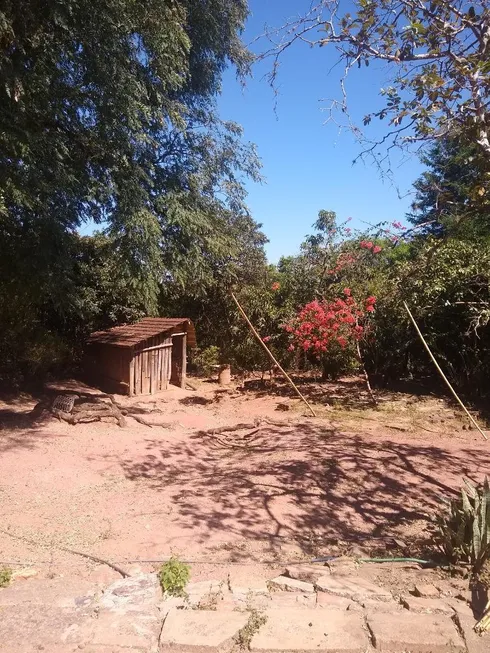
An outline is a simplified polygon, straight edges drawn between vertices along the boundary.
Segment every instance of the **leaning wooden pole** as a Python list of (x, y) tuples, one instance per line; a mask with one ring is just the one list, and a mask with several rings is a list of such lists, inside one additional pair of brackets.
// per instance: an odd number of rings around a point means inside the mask
[(237, 306), (238, 309), (244, 319), (252, 332), (269, 357), (277, 367), (290, 384), (301, 399), (306, 405), (314, 417), (317, 417), (312, 407), (286, 372), (263, 341), (259, 334), (254, 327), (232, 291), (230, 291), (231, 296)]
[(487, 441), (487, 436), (483, 431), (469, 412), (455, 391), (432, 353), (413, 316), (405, 301), (404, 300), (403, 304), (423, 344), (431, 359), (443, 379), (453, 395), (470, 420), (483, 437)]

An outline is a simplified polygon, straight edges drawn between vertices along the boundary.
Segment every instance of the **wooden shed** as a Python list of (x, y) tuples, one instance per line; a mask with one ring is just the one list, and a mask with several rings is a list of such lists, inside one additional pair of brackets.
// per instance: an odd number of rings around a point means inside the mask
[(186, 377), (187, 347), (196, 347), (195, 328), (188, 318), (152, 318), (148, 317), (134, 324), (126, 325), (92, 333), (87, 342), (85, 367), (87, 375), (93, 384), (108, 391), (132, 396), (151, 394), (167, 389), (169, 383), (184, 388)]

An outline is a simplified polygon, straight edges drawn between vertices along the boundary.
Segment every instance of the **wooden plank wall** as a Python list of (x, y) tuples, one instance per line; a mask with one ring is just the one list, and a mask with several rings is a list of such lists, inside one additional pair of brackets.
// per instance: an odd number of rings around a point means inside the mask
[(132, 378), (131, 391), (131, 395), (148, 394), (154, 394), (159, 391), (167, 389), (170, 377), (172, 344), (172, 339), (168, 337), (157, 336), (146, 340), (141, 348), (134, 351), (134, 355), (130, 367), (130, 377)]

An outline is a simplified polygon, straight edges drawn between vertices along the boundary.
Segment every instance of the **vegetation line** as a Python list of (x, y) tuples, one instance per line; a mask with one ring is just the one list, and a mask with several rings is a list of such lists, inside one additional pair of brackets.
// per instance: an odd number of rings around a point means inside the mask
[(232, 291), (230, 291), (231, 296), (249, 327), (256, 338), (271, 359), (299, 396), (309, 409), (312, 415), (316, 418), (316, 415), (312, 407), (286, 372), (263, 341), (259, 334), (254, 327)]
[(443, 379), (455, 398), (470, 420), (481, 434), (485, 440), (489, 439), (469, 412), (459, 397), (433, 355), (413, 316), (405, 301), (402, 302), (419, 336), (432, 361)]

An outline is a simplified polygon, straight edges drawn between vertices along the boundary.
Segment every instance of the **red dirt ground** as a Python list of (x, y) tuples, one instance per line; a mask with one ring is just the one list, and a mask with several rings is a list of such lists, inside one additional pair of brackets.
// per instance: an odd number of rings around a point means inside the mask
[[(257, 565), (303, 555), (328, 555), (355, 545), (368, 553), (388, 546), (390, 535), (406, 541), (408, 549), (426, 533), (428, 517), (440, 500), (460, 485), (462, 474), (478, 482), (490, 468), (490, 448), (475, 431), (467, 431), (455, 411), (439, 398), (382, 393), (378, 410), (369, 409), (357, 380), (346, 380), (340, 384), (307, 386), (320, 417), (308, 417), (299, 403), (280, 387), (273, 390), (225, 390), (210, 382), (199, 383), (197, 392), (173, 389), (156, 397), (121, 401), (162, 410), (145, 416), (155, 427), (148, 428), (129, 419), (125, 430), (107, 422), (71, 426), (53, 419), (36, 425), (27, 417), (35, 402), (27, 397), (2, 402), (0, 408), (0, 561), (36, 567), (40, 576), (75, 572), (87, 576), (105, 572), (82, 558), (57, 550), (57, 546), (68, 547), (130, 566), (133, 560), (157, 560), (175, 553), (190, 560)], [(205, 434), (204, 430), (269, 416), (275, 423), (221, 435)], [(278, 403), (290, 410), (279, 413)]]

